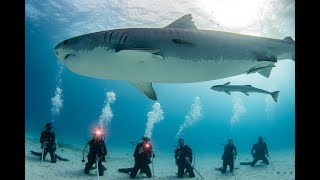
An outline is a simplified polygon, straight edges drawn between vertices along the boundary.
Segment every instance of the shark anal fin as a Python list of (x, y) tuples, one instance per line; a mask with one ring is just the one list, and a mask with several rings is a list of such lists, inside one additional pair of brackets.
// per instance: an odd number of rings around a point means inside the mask
[(138, 89), (139, 89), (139, 91), (143, 93), (149, 98), (153, 100), (157, 100), (157, 97), (155, 92), (152, 86), (152, 83), (150, 82), (145, 82), (133, 81), (129, 81), (132, 85)]
[(229, 91), (224, 91), (228, 94), (231, 95), (231, 92)]
[(195, 26), (193, 20), (192, 22), (192, 18), (191, 14), (187, 14), (176, 20), (170, 24), (164, 27), (165, 28), (173, 28), (190, 29), (197, 29), (195, 30), (199, 29)]
[(196, 44), (186, 41), (179, 39), (172, 39), (173, 42), (177, 44), (189, 46), (193, 47), (198, 46)]

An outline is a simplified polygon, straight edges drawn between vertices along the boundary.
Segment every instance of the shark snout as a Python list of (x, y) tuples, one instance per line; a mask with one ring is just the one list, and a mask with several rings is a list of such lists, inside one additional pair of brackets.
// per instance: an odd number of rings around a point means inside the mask
[(66, 49), (65, 43), (64, 41), (60, 43), (54, 48), (55, 54), (59, 60), (64, 62), (65, 61), (69, 59), (71, 57), (77, 56), (75, 55), (77, 54), (73, 51), (67, 48)]

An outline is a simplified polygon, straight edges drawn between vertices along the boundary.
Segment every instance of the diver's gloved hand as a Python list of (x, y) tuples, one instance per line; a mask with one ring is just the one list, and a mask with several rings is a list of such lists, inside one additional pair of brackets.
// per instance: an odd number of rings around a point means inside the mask
[(47, 141), (46, 141), (42, 143), (41, 147), (43, 148), (47, 148)]
[(103, 156), (97, 156), (97, 160), (100, 161), (105, 161), (105, 157)]
[(144, 152), (143, 148), (142, 147), (140, 148), (138, 153), (140, 154)]

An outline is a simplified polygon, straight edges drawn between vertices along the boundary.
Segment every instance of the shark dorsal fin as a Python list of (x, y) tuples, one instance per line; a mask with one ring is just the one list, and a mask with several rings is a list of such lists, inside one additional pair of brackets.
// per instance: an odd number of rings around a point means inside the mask
[(226, 82), (228, 83), (222, 84), (225, 86), (230, 85), (230, 82)]
[(244, 86), (253, 87), (250, 85), (246, 85)]
[(292, 36), (288, 36), (283, 39), (283, 40), (290, 43), (295, 44), (295, 41), (290, 37)]
[(192, 22), (192, 18), (191, 14), (187, 14), (176, 20), (170, 24), (164, 27), (165, 28), (172, 28), (189, 29), (197, 29), (195, 30), (199, 29), (195, 26), (193, 20)]

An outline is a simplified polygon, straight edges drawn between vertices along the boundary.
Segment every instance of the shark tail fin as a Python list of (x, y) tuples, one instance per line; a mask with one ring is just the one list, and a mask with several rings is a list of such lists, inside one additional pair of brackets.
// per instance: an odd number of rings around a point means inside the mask
[(276, 103), (278, 100), (278, 96), (280, 91), (275, 91), (271, 93), (270, 94)]

